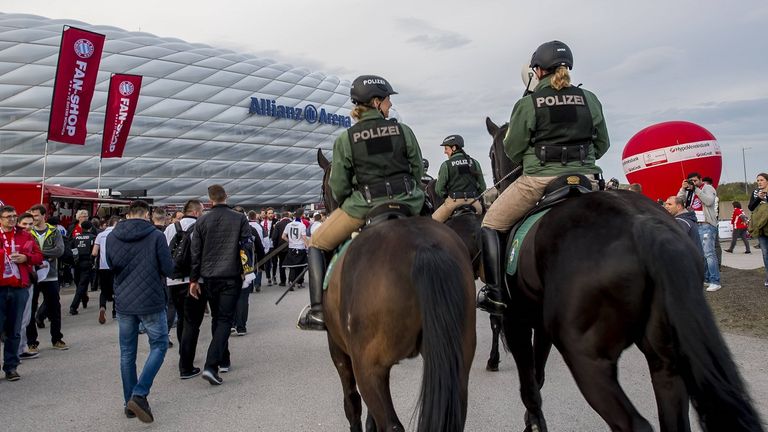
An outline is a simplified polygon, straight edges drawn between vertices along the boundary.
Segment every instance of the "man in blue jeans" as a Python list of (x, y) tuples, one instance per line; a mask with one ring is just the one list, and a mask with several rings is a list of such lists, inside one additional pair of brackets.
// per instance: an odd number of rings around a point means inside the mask
[[(107, 262), (114, 275), (114, 295), (119, 327), (120, 365), (125, 404), (124, 411), (127, 418), (138, 417), (142, 422), (151, 423), (154, 418), (147, 399), (152, 383), (162, 364), (168, 347), (166, 277), (171, 276), (173, 271), (173, 261), (163, 233), (155, 228), (149, 220), (149, 207), (146, 202), (140, 200), (131, 202), (126, 220), (118, 223), (106, 240)], [(150, 351), (141, 374), (137, 377), (136, 364), (139, 327), (142, 322), (149, 339)]]
[(43, 256), (34, 238), (25, 230), (16, 227), (17, 213), (13, 206), (0, 206), (0, 330), (4, 330), (5, 334), (3, 354), (3, 370), (8, 381), (16, 381), (21, 379), (15, 368), (20, 364), (19, 352), (20, 336), (23, 312), (29, 295), (30, 275), (33, 270), (33, 266), (42, 264)]
[(717, 202), (717, 193), (713, 186), (703, 182), (699, 173), (694, 172), (689, 174), (683, 182), (677, 196), (685, 200), (687, 208), (694, 211), (698, 224), (698, 229), (706, 263), (705, 278), (706, 291), (711, 292), (721, 289), (719, 263), (716, 252), (718, 233), (718, 218), (716, 206)]

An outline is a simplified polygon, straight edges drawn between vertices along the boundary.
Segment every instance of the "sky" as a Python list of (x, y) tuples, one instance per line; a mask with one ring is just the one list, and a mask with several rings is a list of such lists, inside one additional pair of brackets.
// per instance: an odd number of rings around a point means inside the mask
[(358, 75), (375, 74), (387, 78), (399, 94), (391, 97), (401, 121), (413, 128), (434, 177), (444, 158), (440, 144), (446, 135), (462, 134), (469, 154), (479, 160), (490, 179), (489, 147), (492, 142), (485, 125), (486, 115), (499, 125), (507, 121), (524, 88), (519, 73), (539, 44), (556, 38), (570, 45), (574, 55), (573, 81), (594, 92), (602, 102), (611, 142), (610, 151), (598, 162), (607, 178), (615, 177), (626, 184), (621, 164), (623, 147), (636, 132), (656, 123), (674, 120), (695, 122), (708, 130), (718, 139), (723, 155), (721, 182), (744, 181), (744, 163), (748, 181), (753, 181), (756, 173), (768, 171), (768, 25), (768, 1), (744, 0), (735, 7), (717, 0), (623, 2), (598, 0), (517, 2), (507, 0), (477, 1), (432, 0), (376, 2), (361, 0), (292, 1), (288, 2), (228, 0), (199, 2), (171, 0), (155, 1), (135, 0), (123, 6), (99, 0), (3, 0), (0, 12), (28, 13), (56, 19), (73, 19), (96, 25), (107, 25), (248, 53), (352, 80)]

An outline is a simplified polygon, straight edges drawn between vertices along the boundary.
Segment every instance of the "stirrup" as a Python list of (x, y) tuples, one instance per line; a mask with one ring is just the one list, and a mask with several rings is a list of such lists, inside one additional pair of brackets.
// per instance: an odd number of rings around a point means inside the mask
[(503, 315), (504, 311), (505, 311), (507, 306), (504, 302), (491, 299), (488, 295), (488, 291), (495, 289), (491, 288), (487, 285), (478, 291), (476, 302), (478, 308), (493, 315)]
[(304, 330), (310, 330), (325, 331), (326, 329), (325, 322), (319, 320), (312, 314), (311, 305), (307, 305), (301, 311), (296, 324), (297, 328)]

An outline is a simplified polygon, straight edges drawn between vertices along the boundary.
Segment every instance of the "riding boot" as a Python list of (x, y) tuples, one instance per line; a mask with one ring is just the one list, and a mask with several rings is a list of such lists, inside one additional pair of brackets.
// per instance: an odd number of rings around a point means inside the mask
[(500, 252), (500, 241), (501, 233), (491, 228), (481, 227), (482, 251), (482, 255), (486, 284), (479, 292), (477, 298), (477, 307), (489, 313), (499, 315), (503, 313), (506, 307), (503, 298), (501, 290), (502, 274), (502, 255)]
[(324, 319), (322, 304), (323, 296), (323, 285), (326, 269), (326, 257), (324, 251), (313, 247), (309, 247), (307, 256), (308, 260), (308, 277), (310, 301), (311, 306), (303, 316), (298, 320), (297, 327), (303, 330), (326, 330)]

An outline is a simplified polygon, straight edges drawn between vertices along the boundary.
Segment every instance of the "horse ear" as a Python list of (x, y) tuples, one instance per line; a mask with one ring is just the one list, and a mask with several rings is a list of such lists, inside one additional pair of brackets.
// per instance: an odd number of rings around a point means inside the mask
[(491, 136), (495, 137), (499, 129), (498, 125), (497, 125), (488, 117), (486, 117), (486, 126), (488, 131)]
[(330, 164), (328, 160), (324, 155), (322, 151), (322, 149), (318, 149), (317, 156), (317, 160), (320, 167), (324, 170), (326, 170)]

